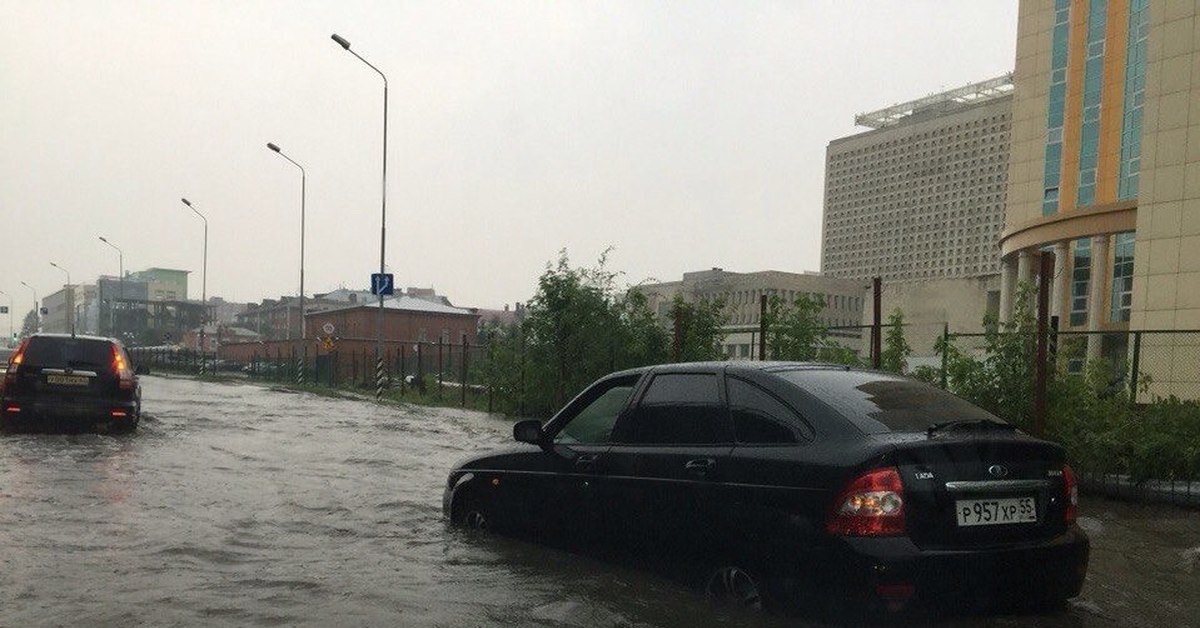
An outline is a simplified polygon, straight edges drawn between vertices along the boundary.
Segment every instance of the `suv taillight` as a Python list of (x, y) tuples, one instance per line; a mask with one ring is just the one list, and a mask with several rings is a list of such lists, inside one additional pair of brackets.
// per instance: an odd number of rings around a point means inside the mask
[(842, 536), (899, 536), (905, 534), (904, 488), (898, 470), (892, 466), (865, 472), (849, 483), (840, 494), (827, 518), (826, 529), (830, 534)]
[(112, 347), (114, 374), (119, 378), (119, 387), (122, 389), (131, 389), (133, 386), (133, 372), (130, 368), (121, 350), (118, 346), (114, 345)]
[(24, 359), (24, 354), (29, 341), (26, 337), (18, 346), (16, 350), (10, 357), (3, 382), (0, 386), (0, 390), (15, 382), (17, 378), (19, 369)]
[(1077, 520), (1078, 508), (1078, 488), (1077, 481), (1072, 469), (1069, 465), (1063, 465), (1063, 479), (1064, 497), (1066, 506), (1064, 514), (1065, 523), (1069, 525), (1073, 523)]

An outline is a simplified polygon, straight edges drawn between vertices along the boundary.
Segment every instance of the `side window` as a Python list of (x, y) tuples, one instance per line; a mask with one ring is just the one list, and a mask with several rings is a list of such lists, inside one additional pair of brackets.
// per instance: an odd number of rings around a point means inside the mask
[(554, 442), (560, 444), (599, 444), (609, 442), (614, 425), (621, 410), (632, 393), (637, 381), (637, 377), (614, 380), (598, 387), (590, 399), (581, 400), (583, 406), (554, 437)]
[(803, 420), (785, 404), (763, 389), (746, 381), (730, 377), (728, 381), (729, 404), (737, 443), (751, 444), (784, 444), (801, 442), (800, 430), (807, 432)]
[(665, 374), (657, 376), (651, 381), (634, 417), (631, 442), (638, 444), (709, 444), (728, 443), (732, 441), (725, 410), (720, 397), (720, 378), (715, 374)]

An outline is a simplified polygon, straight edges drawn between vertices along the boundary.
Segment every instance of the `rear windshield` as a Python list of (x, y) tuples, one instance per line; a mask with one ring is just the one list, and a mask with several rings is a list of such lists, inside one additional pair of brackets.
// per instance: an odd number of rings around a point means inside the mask
[(112, 345), (108, 341), (77, 338), (45, 338), (35, 337), (30, 339), (24, 355), (23, 365), (37, 368), (66, 368), (96, 370), (104, 369), (111, 365), (113, 360)]
[(796, 370), (775, 373), (781, 377), (795, 384), (835, 409), (866, 433), (909, 432), (925, 431), (934, 424), (960, 420), (973, 421), (984, 420), (1004, 423), (1001, 419), (970, 403), (936, 387), (903, 377), (870, 372), (819, 370)]

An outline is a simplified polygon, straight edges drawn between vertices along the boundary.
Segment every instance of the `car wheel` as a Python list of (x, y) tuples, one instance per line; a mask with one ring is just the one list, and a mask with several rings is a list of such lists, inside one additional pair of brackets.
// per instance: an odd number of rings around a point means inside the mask
[(738, 566), (725, 566), (711, 572), (705, 586), (705, 596), (714, 605), (758, 612), (765, 609), (764, 590), (758, 578), (748, 571)]
[(460, 511), (456, 518), (458, 525), (466, 529), (471, 530), (486, 531), (491, 529), (492, 523), (490, 515), (485, 508), (474, 500), (470, 499), (466, 499), (460, 508)]

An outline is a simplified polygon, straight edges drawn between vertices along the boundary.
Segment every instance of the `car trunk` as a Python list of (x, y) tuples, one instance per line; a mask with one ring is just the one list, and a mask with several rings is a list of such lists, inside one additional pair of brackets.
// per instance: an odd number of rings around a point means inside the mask
[(18, 370), (14, 389), (10, 394), (14, 396), (32, 397), (41, 402), (59, 399), (71, 402), (86, 402), (96, 398), (110, 396), (115, 386), (117, 377), (113, 369), (112, 345), (107, 342), (88, 339), (56, 339), (34, 338), (27, 349), (22, 363)]
[(881, 438), (895, 447), (894, 456), (904, 484), (907, 530), (913, 542), (924, 549), (1010, 545), (1041, 540), (1061, 534), (1065, 529), (1065, 505), (1062, 450), (1058, 446), (1015, 433), (987, 431), (982, 433), (894, 434)]

